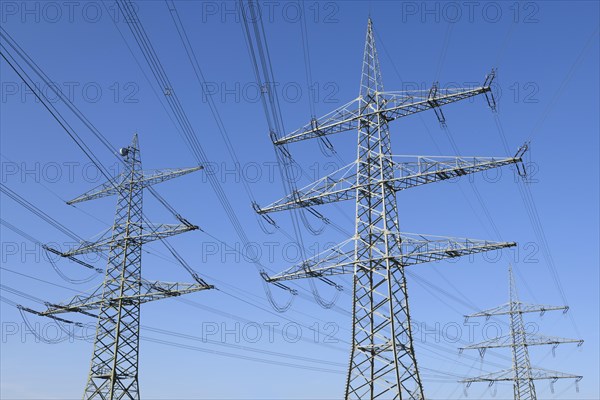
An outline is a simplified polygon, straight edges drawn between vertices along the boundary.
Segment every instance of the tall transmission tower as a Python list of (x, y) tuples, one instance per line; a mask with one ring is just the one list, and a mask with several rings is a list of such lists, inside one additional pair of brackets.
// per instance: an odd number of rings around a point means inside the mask
[(309, 124), (281, 138), (274, 137), (275, 147), (288, 154), (286, 146), (290, 143), (356, 129), (358, 133), (358, 148), (356, 161), (302, 189), (296, 191), (266, 207), (256, 209), (261, 214), (353, 199), (356, 203), (355, 233), (353, 237), (318, 255), (269, 278), (272, 283), (302, 278), (320, 278), (340, 274), (353, 273), (352, 347), (344, 399), (424, 399), (424, 394), (413, 343), (404, 266), (451, 258), (514, 246), (515, 243), (440, 237), (400, 233), (396, 195), (398, 191), (506, 165), (521, 163), (525, 145), (511, 158), (416, 157), (406, 160), (392, 155), (388, 124), (397, 119), (433, 108), (441, 123), (445, 121), (440, 107), (484, 93), (490, 106), (494, 106), (490, 85), (494, 77), (493, 70), (480, 88), (439, 91), (436, 83), (429, 92), (384, 92), (372, 23), (369, 17), (364, 53), (359, 97), (321, 118), (312, 118)]
[(90, 295), (78, 295), (66, 302), (55, 304), (47, 303), (47, 310), (39, 312), (28, 309), (26, 311), (64, 321), (55, 315), (74, 312), (98, 318), (90, 371), (83, 398), (98, 400), (139, 400), (138, 369), (139, 349), (140, 307), (143, 303), (214, 288), (193, 273), (196, 283), (174, 283), (146, 280), (141, 276), (143, 244), (178, 234), (198, 229), (198, 227), (189, 223), (182, 218), (182, 224), (151, 224), (146, 221), (142, 210), (143, 188), (199, 170), (203, 167), (142, 171), (138, 138), (136, 133), (130, 145), (120, 150), (120, 154), (125, 160), (125, 170), (107, 182), (66, 203), (71, 204), (117, 194), (116, 214), (111, 236), (93, 243), (85, 242), (67, 252), (52, 251), (62, 256), (70, 258), (92, 252), (108, 252), (108, 261), (103, 284)]
[(533, 367), (531, 366), (528, 347), (532, 346), (553, 345), (553, 351), (559, 344), (568, 343), (577, 343), (580, 347), (584, 340), (570, 339), (546, 336), (541, 334), (527, 332), (524, 322), (523, 313), (544, 312), (558, 310), (569, 311), (567, 306), (536, 305), (523, 303), (519, 299), (512, 268), (509, 264), (509, 302), (501, 306), (466, 316), (467, 319), (473, 317), (487, 317), (502, 315), (510, 315), (510, 334), (499, 337), (465, 347), (460, 349), (461, 353), (464, 349), (478, 349), (482, 358), (488, 348), (512, 348), (513, 367), (509, 369), (462, 380), (468, 387), (474, 382), (487, 382), (491, 385), (500, 381), (513, 381), (514, 400), (537, 400), (534, 382), (536, 380), (550, 380), (551, 385), (559, 379), (575, 379), (577, 384), (583, 377), (575, 375)]

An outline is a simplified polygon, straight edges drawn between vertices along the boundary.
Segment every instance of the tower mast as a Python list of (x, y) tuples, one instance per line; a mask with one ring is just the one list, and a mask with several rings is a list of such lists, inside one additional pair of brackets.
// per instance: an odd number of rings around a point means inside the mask
[(125, 160), (125, 171), (116, 177), (69, 202), (71, 204), (112, 195), (117, 195), (117, 205), (111, 236), (93, 243), (85, 242), (65, 253), (53, 252), (69, 258), (92, 252), (108, 252), (108, 261), (103, 284), (90, 295), (78, 295), (66, 302), (55, 304), (49, 303), (47, 310), (40, 312), (30, 311), (42, 316), (54, 317), (58, 314), (74, 312), (94, 317), (98, 319), (90, 369), (83, 400), (140, 400), (138, 376), (140, 316), (141, 304), (148, 302), (214, 288), (195, 275), (196, 283), (175, 283), (145, 280), (142, 276), (142, 246), (146, 243), (197, 229), (198, 227), (189, 223), (155, 225), (144, 221), (143, 211), (143, 188), (196, 171), (203, 167), (149, 171), (142, 171), (138, 138), (136, 133), (130, 145), (120, 150), (120, 154)]
[(583, 340), (552, 337), (539, 334), (528, 333), (525, 328), (523, 313), (554, 311), (557, 310), (568, 311), (568, 307), (564, 306), (535, 305), (523, 303), (519, 300), (512, 265), (509, 265), (508, 271), (509, 279), (509, 302), (501, 306), (474, 314), (465, 317), (468, 318), (475, 317), (487, 317), (502, 315), (509, 315), (510, 321), (510, 334), (465, 347), (460, 349), (461, 353), (464, 349), (478, 349), (482, 358), (488, 348), (511, 348), (512, 354), (512, 368), (510, 369), (466, 379), (459, 381), (469, 386), (474, 382), (487, 382), (491, 384), (501, 381), (513, 381), (514, 400), (533, 400), (537, 399), (534, 380), (550, 380), (552, 385), (557, 379), (574, 379), (577, 383), (584, 377), (576, 375), (532, 367), (529, 355), (529, 346), (552, 345), (554, 350), (559, 344), (570, 343), (577, 343), (579, 347), (583, 344)]
[(352, 273), (354, 278), (353, 287), (352, 336), (351, 357), (346, 384), (345, 399), (424, 399), (424, 391), (417, 364), (411, 331), (407, 286), (404, 267), (411, 265), (515, 246), (514, 243), (407, 234), (400, 232), (396, 194), (401, 190), (520, 162), (526, 146), (522, 147), (513, 157), (472, 157), (418, 157), (405, 160), (392, 154), (389, 126), (391, 121), (433, 108), (439, 119), (444, 120), (439, 107), (481, 94), (485, 95), (490, 106), (494, 105), (489, 88), (495, 72), (489, 74), (481, 88), (438, 91), (436, 84), (429, 92), (384, 92), (372, 23), (369, 17), (362, 67), (359, 97), (319, 119), (314, 118), (305, 126), (283, 137), (273, 139), (276, 146), (283, 147), (290, 143), (356, 129), (358, 133), (357, 158), (355, 162), (263, 208), (257, 207), (257, 213), (262, 214), (352, 199), (356, 202), (354, 236), (334, 247), (318, 255), (269, 278), (272, 283), (301, 278), (322, 278), (333, 275)]

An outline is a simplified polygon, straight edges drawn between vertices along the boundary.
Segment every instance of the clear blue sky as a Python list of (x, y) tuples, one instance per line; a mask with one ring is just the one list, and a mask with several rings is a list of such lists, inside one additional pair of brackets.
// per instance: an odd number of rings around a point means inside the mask
[[(367, 16), (374, 20), (385, 87), (389, 90), (429, 86), (437, 79), (442, 87), (481, 82), (492, 67), (497, 67), (498, 115), (512, 153), (526, 140), (531, 140), (532, 195), (573, 319), (560, 313), (526, 316), (532, 327), (550, 336), (581, 337), (584, 346), (561, 345), (553, 358), (550, 348), (531, 349), (532, 364), (584, 376), (577, 394), (571, 381), (556, 382), (554, 395), (546, 381), (537, 384), (539, 398), (599, 399), (598, 273), (599, 171), (599, 47), (597, 2), (402, 2), (305, 2), (315, 113), (321, 115), (357, 96)], [(280, 314), (271, 309), (255, 265), (216, 241), (215, 237), (244, 252), (244, 248), (203, 172), (156, 187), (184, 216), (204, 229), (172, 239), (172, 243), (206, 280), (222, 289), (146, 305), (143, 309), (140, 378), (142, 396), (147, 399), (336, 399), (343, 393), (350, 334), (350, 277), (335, 279), (346, 288), (331, 310), (316, 305), (308, 281), (293, 283), (301, 292), (288, 312)], [(507, 263), (513, 261), (523, 302), (563, 305), (563, 300), (543, 253), (511, 169), (503, 169), (500, 175), (474, 176), (475, 192), (468, 180), (435, 184), (400, 193), (397, 199), (403, 231), (497, 240), (517, 241), (520, 248), (500, 254), (412, 267), (408, 283), (417, 339), (417, 353), (429, 399), (464, 398), (463, 388), (456, 379), (510, 367), (510, 352), (495, 350), (480, 361), (477, 353), (458, 355), (457, 347), (506, 331), (506, 320), (481, 321), (469, 331), (461, 316), (507, 302)], [(221, 174), (219, 179), (248, 237), (260, 252), (262, 265), (276, 273), (298, 260), (295, 244), (281, 232), (267, 234), (259, 227), (241, 178), (262, 206), (284, 195), (240, 24), (233, 12), (234, 2), (177, 2), (177, 7), (241, 165), (237, 172), (203, 94), (164, 2), (137, 2), (141, 20), (206, 153)], [(145, 168), (193, 166), (196, 162), (161, 103), (162, 97), (144, 60), (120, 15), (118, 23), (134, 57), (110, 18), (115, 5), (90, 2), (2, 2), (2, 25), (116, 147), (126, 145), (138, 131)], [(2, 60), (1, 122), (2, 182), (83, 237), (92, 238), (112, 224), (114, 197), (70, 207), (60, 201), (75, 197), (99, 183), (89, 161)], [(1, 398), (10, 399), (80, 399), (93, 346), (88, 342), (36, 343), (15, 308), (2, 302)], [(264, 3), (265, 27), (287, 132), (307, 122), (311, 115), (297, 3)], [(101, 283), (100, 277), (75, 285), (60, 277), (29, 242), (2, 227), (2, 284), (47, 301), (61, 301)], [(481, 97), (445, 107), (444, 111), (453, 140), (462, 155), (506, 156), (495, 118)], [(391, 127), (394, 154), (455, 155), (447, 136), (432, 112), (397, 120)], [(69, 238), (2, 195), (2, 218), (42, 241), (64, 244)], [(318, 177), (346, 164), (321, 152), (316, 141), (291, 145), (292, 153), (309, 174)], [(161, 258), (167, 251), (155, 243), (144, 256), (144, 275), (150, 279), (189, 281), (184, 269)], [(348, 237), (328, 226), (316, 237), (303, 228), (305, 244), (310, 253)], [(115, 158), (66, 110), (64, 114), (105, 165), (115, 167)], [(346, 231), (353, 232), (353, 203), (318, 209)], [(354, 131), (331, 137), (341, 161), (348, 163), (356, 156)], [(146, 196), (145, 211), (155, 222), (176, 222), (152, 197)], [(63, 260), (56, 265), (73, 279), (86, 279), (90, 272)], [(494, 390), (483, 384), (470, 387), (469, 398), (492, 398)], [(3, 290), (2, 297), (40, 310), (43, 305)], [(55, 334), (52, 322), (29, 316), (48, 337)], [(292, 232), (289, 214), (273, 215), (283, 230)], [(511, 398), (510, 385), (498, 384), (496, 398)], [(326, 300), (335, 295), (331, 287), (315, 286)], [(275, 300), (284, 304), (289, 294), (274, 288)], [(309, 218), (317, 228), (322, 222)], [(459, 329), (460, 341), (452, 340)]]

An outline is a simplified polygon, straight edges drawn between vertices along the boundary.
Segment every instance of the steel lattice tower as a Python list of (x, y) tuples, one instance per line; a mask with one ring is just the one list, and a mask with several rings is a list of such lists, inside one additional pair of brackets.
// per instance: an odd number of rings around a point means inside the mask
[(355, 235), (343, 243), (268, 279), (272, 283), (301, 278), (324, 278), (331, 275), (350, 273), (354, 275), (351, 360), (348, 372), (345, 399), (424, 399), (424, 394), (413, 345), (404, 266), (434, 261), (508, 247), (516, 244), (400, 233), (396, 192), (409, 188), (520, 162), (526, 147), (522, 147), (514, 157), (504, 158), (418, 157), (404, 160), (392, 155), (389, 122), (422, 111), (433, 109), (442, 123), (444, 118), (439, 107), (484, 93), (490, 106), (494, 105), (489, 88), (495, 73), (489, 74), (481, 88), (439, 91), (435, 83), (430, 92), (384, 92), (371, 19), (369, 19), (363, 61), (359, 97), (338, 109), (281, 138), (275, 138), (274, 143), (286, 156), (288, 143), (358, 129), (358, 148), (356, 161), (302, 189), (296, 191), (268, 206), (256, 210), (261, 214), (352, 199), (356, 201)]
[[(148, 281), (142, 278), (142, 244), (197, 229), (197, 226), (185, 223), (175, 225), (165, 224), (154, 225), (146, 222), (142, 211), (143, 189), (155, 184), (199, 170), (201, 167), (142, 172), (137, 133), (130, 146), (121, 149), (120, 154), (125, 158), (125, 169), (123, 173), (68, 203), (70, 204), (112, 195), (118, 195), (116, 214), (111, 236), (92, 243), (84, 242), (80, 246), (65, 253), (54, 252), (68, 258), (91, 252), (108, 252), (108, 261), (103, 284), (90, 296), (76, 296), (67, 302), (58, 304), (48, 304), (48, 309), (36, 314), (57, 319), (56, 314), (75, 312), (98, 318), (90, 371), (83, 399), (114, 400), (122, 399), (139, 400), (138, 371), (139, 352), (140, 308), (142, 303), (213, 288), (195, 275), (196, 283), (175, 283)], [(97, 309), (97, 315), (92, 312)]]
[(488, 382), (491, 386), (494, 382), (503, 381), (513, 381), (514, 400), (537, 400), (534, 382), (536, 380), (550, 380), (551, 384), (557, 380), (569, 378), (574, 379), (578, 382), (583, 377), (575, 375), (533, 367), (531, 366), (528, 347), (540, 345), (552, 345), (554, 350), (559, 344), (568, 343), (578, 343), (578, 347), (584, 342), (581, 340), (569, 339), (529, 333), (526, 330), (523, 317), (524, 313), (538, 312), (543, 313), (547, 311), (559, 310), (568, 311), (568, 307), (562, 306), (537, 305), (522, 303), (519, 299), (511, 265), (509, 268), (509, 302), (501, 306), (466, 316), (467, 319), (473, 317), (484, 317), (488, 318), (495, 315), (509, 315), (510, 321), (510, 334), (496, 338), (480, 343), (461, 348), (461, 352), (466, 349), (478, 349), (482, 358), (488, 348), (512, 348), (513, 365), (511, 369), (501, 371), (472, 378), (465, 379), (461, 381), (469, 386), (474, 382)]

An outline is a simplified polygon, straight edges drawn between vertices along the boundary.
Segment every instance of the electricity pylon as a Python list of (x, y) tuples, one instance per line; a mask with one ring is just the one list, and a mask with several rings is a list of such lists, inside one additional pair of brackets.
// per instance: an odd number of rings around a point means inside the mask
[(540, 334), (527, 332), (525, 326), (523, 318), (523, 313), (541, 312), (559, 310), (568, 311), (568, 307), (562, 306), (537, 305), (522, 303), (519, 299), (512, 268), (509, 264), (509, 302), (501, 306), (466, 316), (467, 319), (473, 317), (488, 317), (500, 315), (510, 315), (510, 334), (499, 337), (475, 344), (460, 348), (461, 352), (466, 349), (478, 349), (482, 358), (488, 348), (512, 348), (513, 365), (511, 369), (496, 372), (462, 380), (460, 382), (469, 386), (474, 382), (488, 382), (491, 386), (494, 382), (503, 381), (513, 381), (514, 400), (536, 400), (534, 380), (550, 380), (551, 385), (559, 379), (573, 379), (577, 382), (583, 378), (580, 376), (538, 368), (531, 367), (528, 346), (553, 345), (553, 351), (559, 344), (568, 343), (577, 343), (580, 347), (584, 340), (571, 339), (556, 337), (551, 337)]
[(489, 74), (481, 88), (439, 91), (436, 84), (429, 92), (384, 92), (371, 19), (369, 19), (364, 54), (359, 97), (320, 119), (312, 118), (309, 124), (286, 136), (274, 139), (274, 143), (288, 153), (285, 146), (289, 143), (355, 129), (358, 133), (357, 160), (348, 166), (257, 211), (261, 214), (352, 199), (356, 202), (355, 235), (341, 244), (268, 279), (272, 283), (301, 278), (322, 278), (332, 275), (350, 273), (354, 275), (351, 359), (346, 384), (345, 399), (424, 399), (423, 387), (414, 352), (404, 266), (450, 258), (513, 246), (514, 243), (414, 235), (400, 233), (396, 200), (396, 191), (520, 162), (526, 146), (522, 147), (513, 158), (419, 157), (405, 161), (392, 155), (388, 122), (422, 111), (434, 109), (440, 121), (445, 122), (440, 106), (482, 94), (486, 95), (490, 107), (495, 105), (489, 89), (495, 73)]
[(121, 149), (120, 154), (125, 158), (125, 171), (116, 177), (69, 202), (71, 204), (117, 194), (116, 214), (111, 236), (93, 243), (85, 242), (65, 253), (53, 252), (69, 258), (92, 252), (108, 252), (108, 261), (103, 284), (90, 295), (79, 295), (66, 302), (55, 304), (47, 303), (48, 309), (42, 312), (28, 311), (61, 320), (54, 315), (71, 312), (75, 312), (98, 318), (91, 366), (83, 398), (97, 400), (139, 400), (138, 371), (140, 315), (140, 305), (148, 302), (213, 288), (194, 274), (195, 283), (173, 283), (144, 280), (141, 274), (142, 245), (146, 243), (197, 229), (195, 225), (184, 223), (176, 225), (147, 223), (144, 219), (142, 208), (143, 188), (196, 171), (203, 167), (142, 172), (137, 133), (130, 146)]

